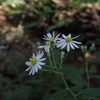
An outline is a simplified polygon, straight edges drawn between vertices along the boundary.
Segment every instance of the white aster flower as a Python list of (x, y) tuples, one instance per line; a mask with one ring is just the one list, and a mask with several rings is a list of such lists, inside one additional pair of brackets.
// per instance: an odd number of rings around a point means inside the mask
[(46, 50), (50, 50), (50, 48), (53, 42), (53, 46), (55, 47), (55, 45), (56, 41), (60, 38), (58, 38), (60, 34), (59, 33), (56, 37), (54, 32), (53, 30), (52, 36), (50, 33), (46, 33), (48, 34), (43, 36), (45, 37), (42, 39), (46, 40), (45, 44), (47, 45), (37, 47), (40, 48), (44, 48)]
[(31, 74), (34, 75), (34, 73), (38, 71), (38, 69), (41, 69), (42, 68), (41, 65), (45, 65), (46, 64), (41, 61), (43, 61), (47, 58), (42, 58), (44, 54), (43, 50), (42, 52), (40, 51), (35, 53), (37, 54), (35, 56), (34, 52), (31, 59), (30, 57), (30, 61), (25, 62), (26, 65), (30, 67), (26, 69), (26, 71), (30, 70), (29, 75)]
[(52, 36), (50, 33), (47, 33), (47, 37), (45, 34), (43, 39), (47, 41), (56, 42), (57, 41), (60, 34), (59, 33), (56, 37), (54, 32), (53, 30)]
[(77, 38), (81, 35), (79, 35), (75, 37), (71, 38), (71, 34), (70, 34), (67, 36), (66, 37), (63, 33), (62, 36), (63, 38), (58, 39), (57, 44), (56, 42), (56, 46), (59, 48), (60, 47), (62, 49), (66, 47), (67, 47), (67, 51), (69, 52), (72, 47), (72, 49), (79, 48), (76, 44), (81, 44), (81, 42), (74, 41), (73, 39)]

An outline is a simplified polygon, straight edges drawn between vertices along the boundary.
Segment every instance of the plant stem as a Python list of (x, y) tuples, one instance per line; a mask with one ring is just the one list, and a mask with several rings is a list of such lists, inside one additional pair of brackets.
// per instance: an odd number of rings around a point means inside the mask
[[(65, 85), (67, 90), (72, 94), (75, 99), (76, 100), (78, 100), (75, 94), (72, 92), (67, 83), (65, 80), (65, 79), (62, 73), (58, 70), (60, 75), (61, 75), (61, 77)], [(61, 67), (61, 62), (60, 64), (60, 69)]]
[(66, 58), (68, 54), (68, 52), (67, 52), (63, 60), (62, 59), (62, 64)]
[(87, 86), (89, 89), (89, 74), (88, 67), (88, 63), (86, 59), (85, 66), (86, 64), (86, 68), (87, 80)]
[(62, 66), (61, 67), (62, 61), (62, 60), (61, 58), (60, 65), (60, 70)]
[[(53, 48), (51, 48), (52, 58), (53, 56), (54, 65), (57, 69), (59, 73), (60, 74), (63, 81), (65, 85), (67, 90), (72, 94), (75, 99), (76, 100), (78, 100), (75, 94), (72, 92), (67, 83), (65, 80), (65, 79), (62, 74), (59, 70), (57, 66), (56, 65), (55, 57), (54, 56), (54, 52)], [(68, 52), (65, 56), (64, 60), (60, 62), (60, 68), (61, 70), (61, 65), (63, 61), (64, 61), (68, 54)]]
[(72, 92), (67, 83), (65, 80), (65, 79), (62, 74), (63, 73), (59, 72), (63, 81), (65, 85), (67, 90), (72, 94), (75, 99), (76, 100), (78, 100), (75, 94)]
[(53, 68), (50, 56), (48, 56), (51, 68), (52, 66)]
[(55, 68), (56, 68), (56, 64), (55, 60), (53, 47), (51, 47), (51, 51), (52, 55)]

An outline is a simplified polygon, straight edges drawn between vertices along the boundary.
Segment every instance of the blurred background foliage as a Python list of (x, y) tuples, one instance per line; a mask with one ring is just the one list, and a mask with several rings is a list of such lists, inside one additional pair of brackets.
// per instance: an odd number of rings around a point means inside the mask
[[(81, 34), (79, 41), (82, 41), (83, 45), (87, 46), (87, 52), (85, 52), (85, 58), (86, 56), (89, 60), (89, 64), (90, 74), (95, 75), (91, 80), (91, 86), (95, 87), (100, 88), (99, 83), (100, 85), (100, 76), (95, 76), (100, 74), (100, 63), (99, 65), (100, 59), (100, 0), (0, 0), (0, 100), (35, 100), (53, 100), (52, 98), (50, 99), (51, 95), (56, 92), (63, 88), (64, 88), (62, 81), (61, 82), (60, 77), (52, 73), (43, 72), (41, 71), (36, 74), (33, 76), (28, 76), (28, 73), (24, 71), (26, 70), (25, 61), (31, 56), (32, 52), (35, 52), (39, 49), (37, 48), (42, 42), (43, 44), (42, 36), (48, 32), (56, 31), (55, 32), (56, 34), (61, 32), (62, 33), (67, 35), (68, 33), (72, 33), (72, 35), (77, 35)], [(86, 81), (86, 77), (85, 73), (83, 69), (85, 65), (84, 62), (84, 56), (81, 49), (78, 50), (72, 51), (71, 51), (69, 56), (68, 57), (65, 62), (74, 67), (77, 68), (84, 80), (85, 81)], [(72, 86), (74, 92), (77, 87), (73, 87), (72, 81), (69, 81), (69, 79), (72, 79), (72, 76), (69, 75), (68, 81), (70, 86)], [(79, 90), (85, 87), (85, 85), (81, 84), (80, 84), (78, 88)], [(95, 44), (95, 46), (92, 45)], [(63, 91), (60, 92), (63, 93)], [(90, 48), (93, 47), (92, 49)]]

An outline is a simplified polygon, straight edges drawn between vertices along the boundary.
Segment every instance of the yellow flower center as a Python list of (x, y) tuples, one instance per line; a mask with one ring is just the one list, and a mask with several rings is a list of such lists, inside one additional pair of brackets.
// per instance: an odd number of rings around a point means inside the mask
[(35, 64), (37, 61), (38, 60), (34, 57), (33, 57), (30, 62), (32, 63), (30, 64)]
[(56, 40), (55, 39), (54, 36), (51, 40), (52, 41)]
[(51, 42), (50, 41), (46, 41), (46, 45), (50, 46), (51, 44)]
[(64, 40), (66, 40), (66, 42), (68, 42), (72, 41), (72, 38), (68, 37)]

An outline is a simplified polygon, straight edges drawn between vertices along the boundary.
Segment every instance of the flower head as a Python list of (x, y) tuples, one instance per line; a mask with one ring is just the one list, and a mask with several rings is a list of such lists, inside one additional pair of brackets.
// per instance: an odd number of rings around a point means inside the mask
[(34, 73), (38, 71), (38, 69), (41, 69), (42, 68), (41, 65), (45, 65), (46, 64), (41, 61), (43, 61), (47, 58), (42, 58), (44, 54), (42, 50), (42, 52), (40, 51), (36, 53), (36, 56), (33, 52), (32, 58), (29, 59), (31, 60), (24, 63), (28, 66), (30, 67), (26, 69), (26, 71), (30, 70), (29, 75), (31, 74), (34, 75)]
[(81, 42), (74, 41), (73, 39), (74, 39), (80, 36), (81, 35), (79, 35), (75, 37), (71, 38), (71, 34), (70, 34), (67, 36), (66, 37), (63, 33), (62, 36), (63, 38), (58, 39), (57, 43), (56, 44), (57, 47), (61, 47), (61, 49), (65, 48), (66, 46), (67, 48), (68, 53), (72, 47), (72, 49), (79, 48), (76, 44), (81, 44)]
[(52, 36), (50, 33), (47, 33), (47, 37), (45, 34), (43, 39), (46, 40), (45, 44), (47, 45), (42, 46), (37, 47), (39, 48), (44, 48), (45, 50), (49, 50), (52, 44), (53, 47), (55, 47), (55, 44), (59, 38), (58, 38), (60, 34), (59, 33), (56, 37), (54, 32), (53, 30)]
[(47, 33), (47, 37), (45, 34), (43, 39), (47, 41), (56, 42), (60, 34), (59, 33), (56, 37), (54, 32), (53, 30), (52, 36), (50, 33)]

